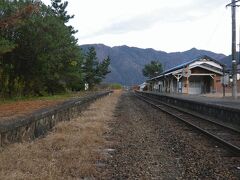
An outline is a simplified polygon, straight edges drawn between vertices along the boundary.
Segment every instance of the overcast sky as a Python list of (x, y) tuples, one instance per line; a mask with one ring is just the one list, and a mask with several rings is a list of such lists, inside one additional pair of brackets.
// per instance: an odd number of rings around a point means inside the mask
[[(79, 32), (76, 35), (79, 44), (102, 43), (109, 46), (114, 46), (125, 45), (143, 48), (151, 48), (168, 52), (184, 51), (194, 47), (200, 49), (210, 50), (219, 53), (223, 53), (227, 55), (231, 54), (231, 8), (225, 8), (226, 4), (230, 3), (230, 0), (68, 0), (69, 4), (68, 9), (69, 14), (74, 14), (75, 18), (71, 20), (70, 24)], [(41, 0), (46, 4), (50, 4), (50, 0)], [(239, 23), (237, 23), (237, 33), (239, 33)], [(237, 17), (240, 12), (237, 9)]]

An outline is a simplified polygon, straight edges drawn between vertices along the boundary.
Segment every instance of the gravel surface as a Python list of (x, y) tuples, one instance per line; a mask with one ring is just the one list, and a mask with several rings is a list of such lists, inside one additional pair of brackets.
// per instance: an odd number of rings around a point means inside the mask
[(109, 155), (104, 162), (104, 165), (98, 169), (102, 175), (101, 179), (239, 179), (240, 175), (240, 157), (231, 157), (231, 154), (223, 149), (217, 144), (210, 140), (205, 136), (195, 131), (165, 114), (153, 108), (135, 97), (130, 93), (124, 93), (121, 97), (115, 112), (115, 120), (110, 125), (111, 129), (105, 138), (109, 141), (109, 148), (115, 150), (108, 151)]

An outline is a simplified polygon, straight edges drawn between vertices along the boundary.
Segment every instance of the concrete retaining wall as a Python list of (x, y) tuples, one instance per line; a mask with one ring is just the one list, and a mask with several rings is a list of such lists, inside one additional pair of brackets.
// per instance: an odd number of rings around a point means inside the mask
[(212, 104), (210, 104), (206, 102), (199, 102), (191, 100), (174, 97), (169, 96), (160, 94), (145, 92), (139, 92), (137, 93), (141, 93), (150, 97), (154, 97), (154, 98), (162, 101), (166, 103), (170, 104), (183, 108), (195, 111), (201, 113), (210, 117), (213, 117), (220, 121), (229, 123), (237, 126), (236, 128), (240, 127), (240, 110), (235, 108), (232, 108), (224, 106)]
[(38, 111), (34, 113), (28, 117), (20, 119), (16, 119), (9, 121), (0, 123), (0, 146), (2, 147), (8, 144), (16, 142), (28, 141), (43, 135), (48, 131), (52, 129), (58, 122), (64, 121), (68, 121), (73, 118), (79, 115), (90, 103), (99, 98), (109, 94), (110, 92), (106, 92), (102, 93), (98, 93), (90, 96), (72, 100), (66, 101), (66, 102), (55, 107), (43, 110)]

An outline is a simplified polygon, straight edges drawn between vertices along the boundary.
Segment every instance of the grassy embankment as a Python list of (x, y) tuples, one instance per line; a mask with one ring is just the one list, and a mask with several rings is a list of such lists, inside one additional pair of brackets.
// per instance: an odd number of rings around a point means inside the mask
[(47, 95), (39, 97), (38, 96), (34, 96), (24, 97), (24, 96), (9, 98), (0, 98), (0, 105), (2, 104), (6, 104), (13, 103), (21, 101), (26, 101), (43, 100), (50, 100), (48, 101), (53, 100), (51, 101), (57, 100), (61, 100), (68, 99), (68, 98), (81, 96), (87, 93), (85, 92), (80, 92), (76, 93), (67, 93), (52, 95)]
[(1, 150), (0, 157), (0, 179), (74, 179), (98, 177), (98, 172), (96, 166), (97, 161), (104, 158), (103, 148), (107, 147), (107, 142), (103, 135), (109, 130), (108, 124), (113, 118), (113, 114), (120, 92), (116, 92), (111, 95), (98, 100), (94, 103), (79, 117), (69, 122), (62, 122), (58, 124), (50, 134), (43, 138), (30, 143), (13, 144)]

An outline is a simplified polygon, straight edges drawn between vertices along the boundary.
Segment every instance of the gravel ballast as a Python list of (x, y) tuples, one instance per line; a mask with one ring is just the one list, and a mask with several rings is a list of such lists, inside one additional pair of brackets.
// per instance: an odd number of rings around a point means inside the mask
[(114, 122), (110, 123), (111, 130), (106, 134), (106, 138), (109, 142), (109, 149), (113, 149), (105, 161), (105, 165), (98, 170), (101, 171), (103, 179), (239, 179), (240, 175), (240, 157), (231, 157), (230, 153), (225, 150), (213, 141), (182, 123), (165, 114), (160, 111), (153, 108), (144, 102), (134, 97), (133, 93), (124, 93), (121, 97), (116, 108)]

